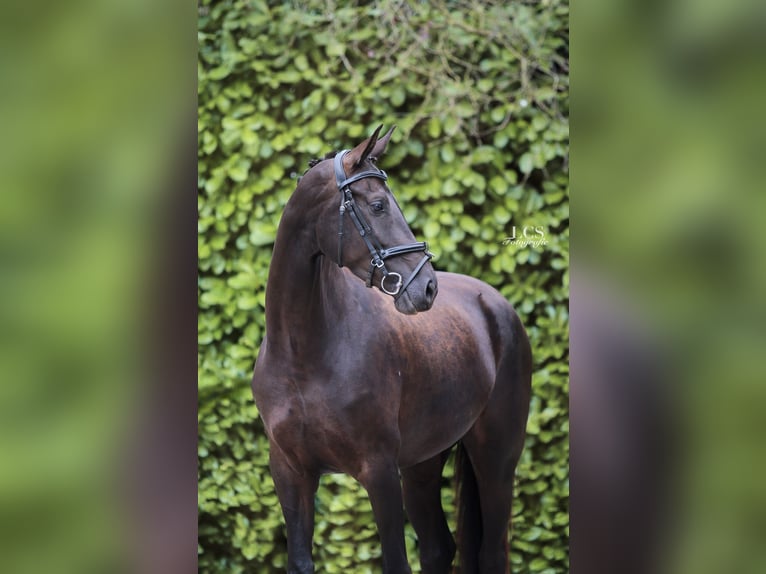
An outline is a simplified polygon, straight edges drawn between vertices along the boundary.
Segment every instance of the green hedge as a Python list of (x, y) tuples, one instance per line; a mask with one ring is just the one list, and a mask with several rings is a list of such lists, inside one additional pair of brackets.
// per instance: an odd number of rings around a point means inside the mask
[[(379, 123), (398, 126), (382, 165), (417, 237), (430, 241), (436, 268), (474, 275), (497, 287), (517, 308), (531, 336), (535, 361), (534, 387), (526, 450), (519, 466), (511, 551), (514, 572), (568, 572), (568, 37), (568, 5), (560, 0), (529, 3), (405, 2), (389, 0), (334, 9), (321, 2), (202, 1), (199, 8), (199, 528), (200, 572), (278, 572), (286, 562), (282, 519), (267, 466), (267, 442), (248, 386), (264, 328), (264, 292), (274, 235), (283, 208), (310, 158), (361, 142)], [(366, 494), (347, 476), (324, 476), (317, 497), (315, 555), (318, 572), (378, 572), (380, 549)], [(524, 226), (539, 227), (545, 233), (546, 245), (503, 244), (515, 227), (519, 238)], [(444, 483), (444, 503), (454, 520), (450, 465)], [(416, 537), (408, 526), (407, 539), (413, 569), (418, 572)]]

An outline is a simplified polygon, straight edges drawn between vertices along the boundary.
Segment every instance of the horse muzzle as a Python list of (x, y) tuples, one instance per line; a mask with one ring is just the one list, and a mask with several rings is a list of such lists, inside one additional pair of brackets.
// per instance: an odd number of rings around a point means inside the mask
[(427, 281), (419, 281), (411, 283), (406, 290), (402, 291), (394, 302), (396, 310), (406, 315), (411, 315), (430, 310), (435, 300), (438, 290), (438, 285), (435, 276), (432, 271), (433, 278), (423, 278)]

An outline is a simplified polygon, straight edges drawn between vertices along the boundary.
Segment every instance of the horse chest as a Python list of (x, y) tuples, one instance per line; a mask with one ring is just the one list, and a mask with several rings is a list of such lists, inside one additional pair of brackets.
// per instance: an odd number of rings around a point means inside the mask
[(317, 466), (330, 470), (346, 470), (347, 461), (363, 457), (366, 452), (389, 446), (394, 449), (398, 438), (396, 431), (399, 401), (390, 383), (384, 390), (380, 380), (363, 382), (360, 378), (295, 378), (275, 377), (267, 384), (262, 377), (259, 407), (268, 433), (276, 444), (300, 465)]

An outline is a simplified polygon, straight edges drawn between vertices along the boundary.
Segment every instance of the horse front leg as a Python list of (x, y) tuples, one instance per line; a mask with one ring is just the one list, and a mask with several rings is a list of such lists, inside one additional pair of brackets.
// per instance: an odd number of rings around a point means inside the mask
[(404, 536), (404, 514), (401, 484), (397, 464), (392, 462), (370, 464), (363, 470), (358, 479), (368, 493), (381, 542), (383, 562), (383, 574), (412, 574), (407, 559)]
[(305, 471), (301, 472), (296, 470), (288, 464), (285, 455), (273, 442), (270, 448), (270, 468), (286, 524), (288, 553), (288, 574), (314, 574), (314, 567), (311, 554), (314, 525), (314, 496), (318, 486), (319, 474)]

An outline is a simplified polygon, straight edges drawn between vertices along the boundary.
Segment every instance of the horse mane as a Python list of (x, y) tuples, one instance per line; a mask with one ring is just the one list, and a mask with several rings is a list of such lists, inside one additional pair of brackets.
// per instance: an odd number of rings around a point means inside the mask
[[(309, 167), (304, 171), (304, 176), (306, 172), (307, 172), (316, 165), (325, 160), (329, 159), (333, 159), (339, 152), (337, 150), (326, 153), (324, 157), (318, 158), (314, 158), (310, 159), (308, 163)], [(373, 163), (373, 165), (377, 165), (378, 158), (370, 155), (367, 159)]]
[(327, 159), (333, 159), (337, 155), (338, 151), (333, 151), (326, 153), (324, 157), (318, 158), (314, 158), (310, 159), (308, 163), (309, 167), (306, 171), (321, 162)]

